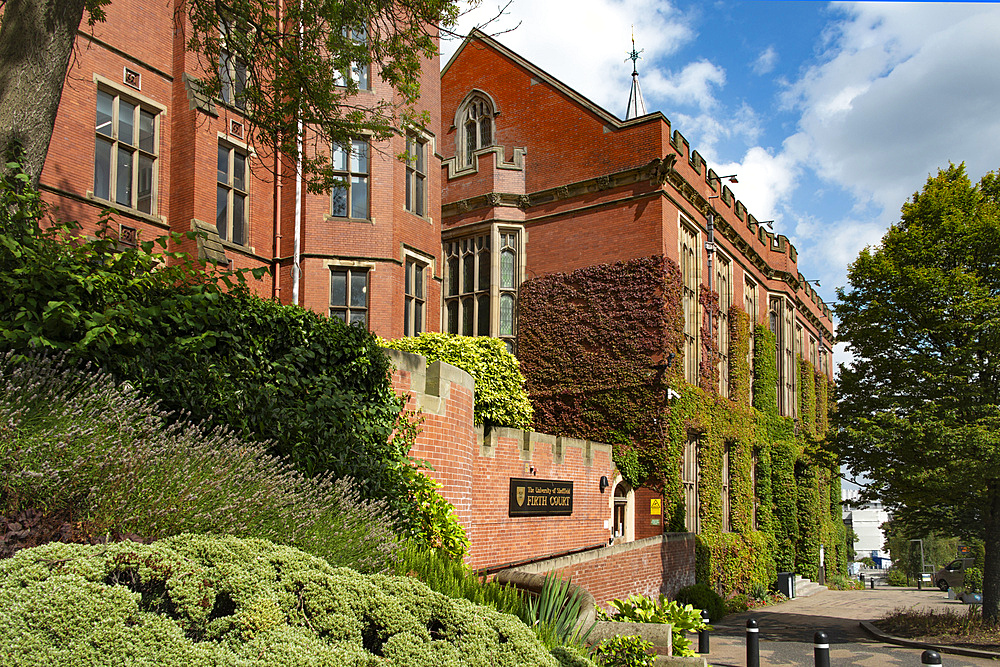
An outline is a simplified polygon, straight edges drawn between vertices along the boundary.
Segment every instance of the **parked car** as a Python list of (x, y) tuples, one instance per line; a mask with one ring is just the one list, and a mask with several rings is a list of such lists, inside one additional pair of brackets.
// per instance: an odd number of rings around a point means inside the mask
[(954, 560), (940, 569), (935, 575), (935, 582), (938, 588), (943, 591), (947, 591), (952, 587), (959, 587), (963, 585), (966, 570), (974, 566), (974, 559), (970, 558), (962, 558)]

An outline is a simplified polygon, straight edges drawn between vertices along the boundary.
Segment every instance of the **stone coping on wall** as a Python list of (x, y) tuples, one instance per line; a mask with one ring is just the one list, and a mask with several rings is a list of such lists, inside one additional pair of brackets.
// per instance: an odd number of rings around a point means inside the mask
[(541, 574), (600, 559), (606, 558), (631, 551), (644, 549), (657, 544), (666, 544), (672, 542), (694, 540), (694, 533), (666, 533), (662, 535), (639, 539), (634, 541), (547, 560), (516, 567), (511, 569), (524, 573)]
[(421, 409), (426, 413), (441, 415), (445, 413), (451, 385), (453, 383), (474, 392), (474, 380), (470, 374), (459, 368), (442, 361), (436, 361), (429, 363), (425, 356), (387, 348), (383, 348), (396, 370), (410, 375), (409, 391), (415, 402), (413, 408)]
[(553, 465), (559, 466), (564, 463), (567, 449), (574, 448), (581, 450), (583, 464), (588, 467), (594, 465), (595, 454), (602, 452), (611, 458), (612, 446), (608, 444), (564, 436), (556, 436), (537, 432), (505, 427), (493, 427), (487, 435), (482, 426), (477, 426), (476, 430), (479, 447), (479, 455), (485, 457), (494, 457), (502, 439), (518, 442), (520, 456), (523, 461), (528, 462), (532, 460), (535, 449), (539, 446), (551, 447)]

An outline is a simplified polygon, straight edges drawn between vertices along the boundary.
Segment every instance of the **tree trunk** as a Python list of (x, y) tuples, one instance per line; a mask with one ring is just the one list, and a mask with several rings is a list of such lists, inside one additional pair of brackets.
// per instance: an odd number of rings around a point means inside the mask
[(38, 185), (52, 133), (69, 61), (77, 32), (84, 14), (85, 0), (6, 0), (0, 26), (0, 152), (0, 165), (5, 164), (7, 151), (13, 142), (19, 142), (24, 151), (22, 160), (24, 171), (31, 177), (33, 186)]
[(996, 624), (1000, 619), (998, 608), (1000, 604), (1000, 481), (992, 480), (987, 483), (987, 505), (985, 515), (985, 557), (983, 583), (983, 606), (982, 611), (984, 620)]

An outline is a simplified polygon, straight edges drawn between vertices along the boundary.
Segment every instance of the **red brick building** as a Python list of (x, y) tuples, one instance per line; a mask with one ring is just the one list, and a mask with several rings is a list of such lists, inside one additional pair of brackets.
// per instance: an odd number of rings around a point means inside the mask
[[(482, 33), (473, 33), (440, 74), (438, 57), (424, 62), (419, 108), (429, 120), (419, 132), (376, 145), (359, 137), (350, 153), (330, 147), (346, 186), (324, 195), (298, 188), (294, 165), (255, 154), (244, 117), (232, 94), (209, 100), (196, 88), (202, 65), (185, 48), (185, 31), (175, 24), (175, 5), (116, 0), (107, 7), (107, 21), (79, 33), (40, 186), (61, 219), (81, 221), (85, 233), (94, 234), (103, 210), (111, 207), (120, 243), (127, 245), (173, 232), (200, 232), (199, 238), (176, 246), (218, 266), (270, 269), (258, 293), (357, 323), (388, 339), (430, 330), (496, 336), (516, 346), (518, 287), (528, 277), (661, 254), (680, 264), (685, 288), (685, 375), (696, 384), (704, 317), (696, 296), (703, 285), (718, 292), (722, 307), (739, 303), (758, 321), (769, 322), (778, 339), (778, 406), (784, 416), (796, 416), (796, 358), (801, 355), (830, 377), (831, 313), (798, 271), (794, 246), (755, 219), (660, 112), (621, 120)], [(450, 499), (474, 538), (472, 563), (485, 567), (593, 547), (613, 538), (622, 543), (648, 538), (650, 564), (663, 554), (662, 526), (648, 521), (660, 499), (653, 491), (625, 489), (615, 479), (609, 446), (536, 434), (475, 434), (471, 422), (471, 396), (444, 417), (423, 435), (418, 454), (433, 459)], [(512, 519), (497, 502), (512, 477), (575, 478), (581, 489), (579, 516), (559, 520)], [(356, 73), (361, 104), (392, 94), (373, 68)], [(411, 377), (398, 374), (397, 387), (411, 391)], [(405, 152), (420, 157), (409, 163), (396, 157)], [(229, 70), (235, 89), (239, 68)], [(723, 371), (719, 391), (728, 391)], [(728, 327), (715, 323), (720, 338)]]
[[(796, 354), (808, 359), (830, 376), (831, 312), (797, 269), (797, 252), (785, 236), (773, 234), (738, 202), (727, 185), (659, 111), (623, 121), (484, 34), (475, 31), (443, 69), (441, 90), (444, 130), (441, 141), (443, 160), (442, 236), (445, 250), (444, 328), (455, 333), (513, 336), (517, 284), (527, 278), (594, 265), (663, 254), (682, 266), (686, 290), (694, 292), (703, 282), (719, 293), (723, 312), (733, 303), (741, 303), (757, 322), (774, 318), (789, 372)], [(788, 372), (780, 402), (783, 414), (794, 416), (794, 373)], [(697, 350), (684, 361), (692, 383), (696, 383)], [(708, 245), (708, 212), (714, 210), (714, 247)], [(703, 324), (696, 316), (690, 323), (692, 342)], [(708, 276), (709, 247), (712, 251), (713, 275)]]
[[(146, 3), (133, 0), (116, 1), (107, 6), (107, 20), (79, 32), (40, 185), (47, 201), (58, 207), (57, 217), (81, 222), (84, 233), (94, 234), (102, 210), (111, 207), (119, 240), (127, 245), (173, 232), (199, 231), (204, 237), (176, 246), (216, 265), (237, 268), (267, 267), (271, 272), (256, 288), (259, 294), (358, 322), (387, 338), (440, 327), (440, 172), (436, 144), (440, 131), (439, 58), (426, 59), (421, 81), (423, 96), (417, 108), (430, 119), (422, 130), (378, 144), (359, 138), (349, 152), (334, 146), (331, 157), (346, 186), (318, 196), (297, 187), (294, 165), (257, 154), (249, 138), (250, 131), (234, 93), (246, 76), (239, 63), (223, 62), (233, 86), (219, 99), (208, 99), (197, 91), (203, 65), (185, 47), (187, 26), (175, 24), (181, 3)], [(373, 66), (355, 72), (361, 105), (393, 94)], [(409, 164), (397, 158), (408, 149), (420, 158)], [(301, 274), (296, 282), (293, 269), (297, 258)]]
[[(781, 416), (798, 417), (797, 359), (802, 358), (831, 378), (832, 313), (797, 269), (797, 253), (786, 237), (774, 234), (751, 214), (726, 185), (731, 176), (717, 174), (659, 112), (621, 120), (482, 32), (472, 32), (442, 71), (443, 238), (445, 263), (442, 326), (452, 333), (497, 335), (515, 344), (518, 286), (526, 279), (595, 265), (662, 255), (679, 265), (683, 282), (684, 337), (683, 378), (692, 385), (698, 385), (702, 332), (710, 325), (720, 350), (718, 395), (729, 396), (727, 312), (734, 303), (744, 308), (754, 323), (768, 324), (777, 337), (778, 407)], [(612, 532), (627, 540), (663, 531), (635, 518), (636, 508), (650, 507), (657, 497), (652, 491), (615, 488), (622, 505), (615, 507)], [(709, 324), (698, 297), (705, 288), (718, 294), (723, 320)], [(694, 493), (698, 467), (693, 452), (681, 462), (686, 486)], [(698, 531), (697, 498), (689, 498), (688, 530)]]

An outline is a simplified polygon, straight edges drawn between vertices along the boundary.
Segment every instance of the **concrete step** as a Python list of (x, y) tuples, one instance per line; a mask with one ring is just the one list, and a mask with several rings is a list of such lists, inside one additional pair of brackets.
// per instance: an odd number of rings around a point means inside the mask
[(807, 597), (816, 593), (822, 590), (828, 590), (827, 586), (821, 585), (806, 578), (796, 575), (795, 580), (795, 597)]

